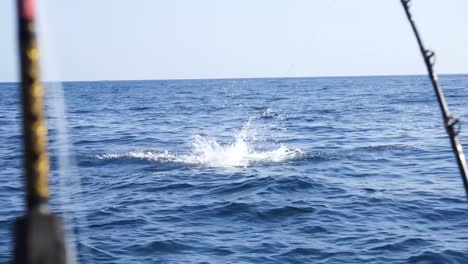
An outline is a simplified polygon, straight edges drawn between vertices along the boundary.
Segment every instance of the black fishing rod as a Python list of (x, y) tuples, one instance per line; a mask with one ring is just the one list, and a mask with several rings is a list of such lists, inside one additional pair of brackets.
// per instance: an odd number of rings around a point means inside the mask
[(444, 125), (450, 139), (452, 148), (453, 148), (466, 193), (468, 196), (468, 171), (465, 158), (462, 147), (458, 139), (460, 119), (450, 114), (445, 98), (438, 82), (438, 77), (434, 69), (435, 61), (435, 54), (432, 50), (425, 49), (421, 38), (411, 14), (410, 9), (411, 0), (400, 0), (403, 6), (407, 17), (410, 23), (417, 40), (420, 50), (427, 68), (428, 74), (437, 97), (440, 108), (442, 113)]
[(16, 220), (14, 231), (15, 244), (13, 258), (13, 264), (62, 264), (67, 262), (63, 225), (60, 219), (51, 213), (48, 206), (49, 188), (48, 184), (49, 160), (47, 153), (47, 129), (45, 125), (43, 110), (43, 89), (39, 74), (39, 54), (35, 32), (35, 9), (34, 0), (17, 0), (17, 5), (19, 48), (21, 83), (21, 90), (23, 125), (24, 163), (26, 207), (26, 214)]

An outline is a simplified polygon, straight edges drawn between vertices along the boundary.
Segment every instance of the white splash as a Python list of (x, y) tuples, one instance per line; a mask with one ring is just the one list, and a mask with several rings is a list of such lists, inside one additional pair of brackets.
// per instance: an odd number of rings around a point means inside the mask
[(235, 143), (224, 145), (222, 145), (215, 140), (197, 135), (193, 142), (193, 151), (190, 157), (189, 161), (195, 161), (200, 164), (212, 167), (246, 167), (255, 163), (276, 163), (296, 159), (302, 155), (302, 151), (298, 149), (291, 150), (284, 146), (268, 151), (256, 151), (253, 146), (241, 137), (236, 137)]
[(163, 163), (172, 162), (206, 166), (209, 167), (247, 167), (255, 164), (259, 164), (279, 163), (299, 159), (305, 155), (301, 149), (291, 149), (283, 145), (274, 145), (273, 148), (265, 149), (255, 149), (261, 142), (258, 130), (252, 127), (252, 121), (257, 118), (250, 118), (240, 131), (236, 134), (233, 142), (229, 144), (223, 144), (218, 142), (215, 138), (198, 135), (194, 136), (192, 142), (192, 149), (190, 154), (172, 154), (167, 151), (160, 152), (156, 151), (133, 151), (126, 153), (115, 153), (98, 155), (97, 159), (111, 159), (128, 158), (148, 160)]

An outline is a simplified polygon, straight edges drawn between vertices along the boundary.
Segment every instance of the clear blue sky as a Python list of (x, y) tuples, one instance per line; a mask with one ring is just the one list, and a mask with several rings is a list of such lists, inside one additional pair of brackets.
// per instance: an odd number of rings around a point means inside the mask
[[(200, 0), (83, 0), (75, 1), (53, 0), (38, 0), (40, 20), (40, 46), (43, 52), (42, 60), (45, 79), (58, 80), (170, 79), (191, 78), (313, 76), (420, 74), (425, 70), (417, 47), (399, 0)], [(437, 51), (437, 70), (441, 73), (468, 73), (468, 0), (413, 0), (413, 11), (427, 47)], [(14, 81), (18, 79), (16, 39), (15, 0), (0, 0), (0, 81)]]

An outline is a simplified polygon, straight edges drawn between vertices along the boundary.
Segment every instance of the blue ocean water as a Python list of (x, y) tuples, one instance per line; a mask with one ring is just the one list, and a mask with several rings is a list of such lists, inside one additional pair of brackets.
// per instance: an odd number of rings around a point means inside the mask
[[(430, 83), (426, 76), (394, 76), (386, 77), (295, 78), (153, 81), (73, 82), (64, 84), (69, 141), (74, 158), (58, 146), (67, 144), (59, 132), (61, 121), (60, 93), (51, 93), (57, 87), (50, 85), (47, 95), (47, 106), (52, 166), (52, 209), (67, 219), (76, 244), (76, 255), (81, 263), (466, 263), (468, 259), (468, 205), (448, 139), (442, 126), (441, 115)], [(17, 84), (1, 83), (0, 114), (0, 263), (6, 263), (11, 257), (11, 228), (15, 218), (23, 213), (19, 95)], [(468, 117), (468, 75), (442, 75), (440, 80), (452, 112)], [(459, 136), (468, 151), (468, 129), (465, 124)], [(59, 173), (58, 158), (60, 152), (69, 163), (63, 171)]]

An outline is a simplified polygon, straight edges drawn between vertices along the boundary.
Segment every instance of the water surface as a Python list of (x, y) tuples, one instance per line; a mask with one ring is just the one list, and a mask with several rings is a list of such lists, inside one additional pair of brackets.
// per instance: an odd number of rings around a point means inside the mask
[[(425, 76), (389, 77), (240, 79), (212, 80), (84, 82), (64, 83), (70, 139), (77, 168), (59, 181), (57, 161), (59, 138), (57, 132), (59, 121), (53, 88), (49, 89), (48, 100), (50, 147), (52, 159), (52, 201), (54, 210), (64, 214), (72, 222), (80, 263), (464, 263), (468, 257), (468, 206), (448, 139), (442, 126), (441, 117), (432, 87)], [(0, 87), (3, 95), (0, 99), (0, 202), (0, 262), (7, 262), (11, 255), (11, 224), (23, 212), (19, 103), (16, 84), (2, 83)], [(468, 116), (468, 75), (448, 75), (440, 77), (450, 108), (456, 114)], [(459, 135), (467, 150), (468, 136), (466, 127)]]

